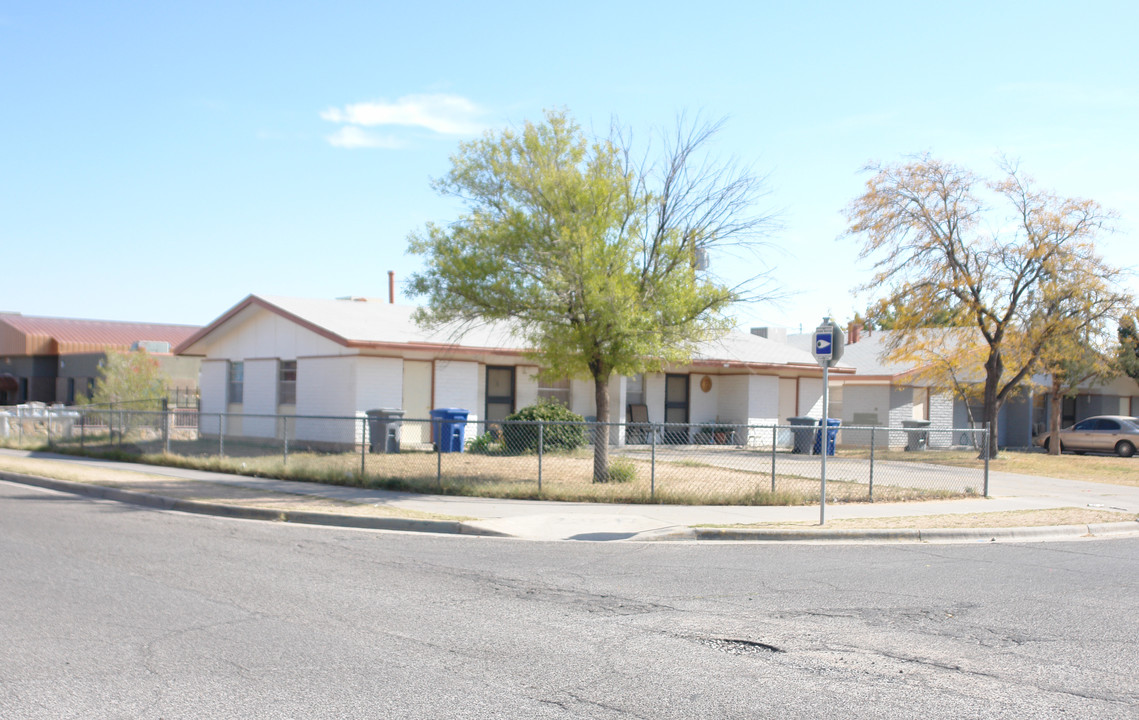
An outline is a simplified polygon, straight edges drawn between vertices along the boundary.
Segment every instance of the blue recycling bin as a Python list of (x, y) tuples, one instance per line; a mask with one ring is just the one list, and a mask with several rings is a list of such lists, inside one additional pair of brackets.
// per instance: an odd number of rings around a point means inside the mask
[(436, 445), (440, 453), (463, 452), (466, 421), (468, 417), (468, 410), (459, 408), (438, 408), (430, 411)]
[[(827, 456), (834, 456), (838, 429), (841, 423), (841, 419), (830, 418), (826, 418), (827, 452)], [(821, 454), (822, 434), (821, 429), (815, 431), (813, 454)], [(823, 424), (821, 419), (819, 423), (820, 428)]]

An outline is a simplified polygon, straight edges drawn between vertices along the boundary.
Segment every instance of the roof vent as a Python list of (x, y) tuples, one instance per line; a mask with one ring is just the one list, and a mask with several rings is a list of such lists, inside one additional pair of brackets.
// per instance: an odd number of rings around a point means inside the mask
[(144, 350), (151, 354), (169, 354), (171, 351), (171, 344), (165, 341), (141, 340), (133, 343), (131, 347), (132, 351)]
[(368, 298), (359, 296), (345, 296), (341, 297), (337, 297), (336, 300), (344, 301), (359, 302), (367, 302)]

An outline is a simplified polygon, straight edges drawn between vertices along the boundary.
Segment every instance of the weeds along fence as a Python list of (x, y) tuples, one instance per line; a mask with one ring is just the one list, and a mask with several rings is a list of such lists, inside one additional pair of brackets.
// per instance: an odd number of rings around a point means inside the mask
[[(490, 423), (460, 420), (199, 413), (191, 409), (146, 410), (67, 408), (36, 418), (0, 419), (0, 442), (11, 447), (44, 447), (87, 454), (135, 457), (145, 462), (185, 465), (230, 472), (423, 492), (502, 497), (629, 502), (721, 504), (807, 504), (819, 501), (823, 447), (833, 452), (826, 460), (827, 502), (906, 501), (989, 494), (985, 429), (851, 427), (822, 429), (815, 426), (641, 424), (546, 422)], [(608, 453), (606, 482), (594, 482), (594, 440), (602, 438)]]

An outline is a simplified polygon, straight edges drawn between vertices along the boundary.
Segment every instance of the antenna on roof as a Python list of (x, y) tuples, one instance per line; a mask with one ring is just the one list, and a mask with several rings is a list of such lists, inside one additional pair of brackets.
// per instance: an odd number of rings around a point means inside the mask
[(395, 300), (395, 281), (394, 277), (395, 273), (389, 270), (388, 272), (389, 288), (389, 304), (394, 304)]

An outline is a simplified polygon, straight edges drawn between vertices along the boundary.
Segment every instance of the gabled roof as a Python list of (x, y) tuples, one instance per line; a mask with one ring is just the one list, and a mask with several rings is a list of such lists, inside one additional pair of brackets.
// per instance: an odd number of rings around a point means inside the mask
[(160, 341), (175, 346), (191, 336), (199, 327), (193, 326), (28, 316), (12, 313), (0, 313), (0, 354), (23, 355), (53, 355), (130, 349), (133, 344), (140, 341)]
[[(394, 348), (421, 350), (448, 350), (463, 349), (522, 355), (527, 349), (525, 342), (504, 323), (468, 327), (460, 335), (457, 325), (429, 331), (420, 327), (411, 319), (416, 307), (362, 299), (317, 299), (250, 295), (212, 322), (178, 345), (173, 351), (178, 354), (204, 355), (203, 341), (249, 308), (259, 308), (287, 319), (342, 346), (361, 349)], [(819, 368), (810, 354), (785, 344), (746, 333), (735, 332), (720, 340), (701, 344), (692, 364), (736, 367), (772, 367)], [(839, 372), (851, 370), (838, 367)]]
[[(885, 357), (888, 351), (890, 341), (894, 334), (892, 331), (876, 331), (870, 332), (863, 330), (860, 339), (854, 343), (845, 342), (841, 363), (853, 367), (858, 376), (869, 376), (885, 378), (895, 378), (913, 371), (913, 367), (907, 364), (887, 361)], [(813, 332), (787, 335), (787, 344), (809, 353), (814, 339)]]

